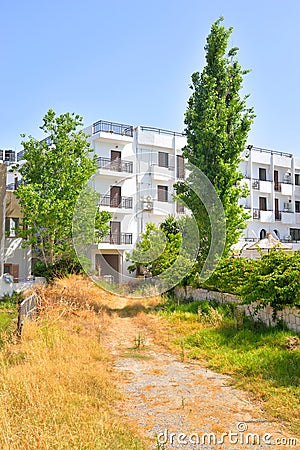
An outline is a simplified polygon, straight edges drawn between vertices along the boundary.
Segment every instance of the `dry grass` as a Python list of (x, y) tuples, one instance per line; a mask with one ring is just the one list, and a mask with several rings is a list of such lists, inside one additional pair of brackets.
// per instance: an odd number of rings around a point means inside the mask
[(110, 362), (100, 345), (101, 338), (100, 331), (105, 322), (106, 314), (98, 315), (98, 311), (105, 311), (113, 297), (109, 294), (102, 292), (88, 281), (76, 277), (58, 281), (52, 287), (40, 289), (38, 293), (42, 301), (41, 316), (36, 323), (25, 323), (22, 341), (6, 342), (0, 353), (0, 444), (1, 450), (30, 449), (92, 449), (142, 449), (146, 447), (138, 437), (125, 426), (115, 414), (113, 409), (120, 398), (112, 381), (117, 382), (116, 373), (112, 371)]

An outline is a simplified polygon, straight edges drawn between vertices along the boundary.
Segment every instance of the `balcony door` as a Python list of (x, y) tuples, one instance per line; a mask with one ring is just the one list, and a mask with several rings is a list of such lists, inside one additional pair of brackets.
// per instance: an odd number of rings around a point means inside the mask
[(280, 220), (279, 204), (279, 202), (278, 198), (275, 198), (275, 220)]
[(113, 170), (121, 171), (121, 151), (111, 150), (111, 163)]
[(267, 209), (267, 198), (265, 197), (259, 197), (259, 210), (266, 211)]
[(177, 178), (182, 179), (185, 177), (184, 160), (183, 156), (177, 155)]
[(110, 191), (110, 207), (114, 207), (115, 208), (121, 207), (121, 187), (119, 186), (111, 186)]
[(279, 191), (279, 175), (278, 170), (274, 170), (274, 187), (275, 191)]
[(111, 244), (120, 245), (121, 241), (121, 223), (116, 221), (111, 221), (110, 224), (110, 242)]

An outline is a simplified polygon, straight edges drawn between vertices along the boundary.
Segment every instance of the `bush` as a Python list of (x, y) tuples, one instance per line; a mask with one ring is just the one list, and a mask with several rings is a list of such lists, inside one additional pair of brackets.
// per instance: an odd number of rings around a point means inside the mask
[(238, 289), (244, 282), (248, 278), (249, 274), (253, 269), (253, 260), (249, 261), (243, 258), (223, 258), (219, 263), (216, 269), (210, 277), (210, 278), (203, 283), (201, 287), (222, 292), (236, 294)]

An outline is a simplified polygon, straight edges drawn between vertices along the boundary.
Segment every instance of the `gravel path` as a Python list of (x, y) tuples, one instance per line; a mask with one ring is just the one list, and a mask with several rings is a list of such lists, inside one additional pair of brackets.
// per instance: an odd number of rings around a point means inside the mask
[[(123, 382), (119, 387), (125, 397), (124, 402), (117, 404), (117, 410), (128, 422), (132, 428), (137, 430), (149, 438), (149, 449), (253, 449), (300, 448), (300, 439), (297, 444), (286, 442), (290, 435), (280, 423), (268, 421), (263, 415), (259, 405), (251, 402), (247, 393), (230, 387), (230, 377), (215, 373), (202, 367), (198, 362), (181, 361), (179, 357), (169, 352), (154, 341), (153, 325), (158, 319), (148, 314), (142, 321), (137, 315), (129, 317), (116, 311), (110, 315), (102, 336), (102, 343), (113, 357), (115, 369), (120, 373)], [(275, 444), (277, 438), (280, 443)], [(169, 433), (175, 433), (174, 437)]]

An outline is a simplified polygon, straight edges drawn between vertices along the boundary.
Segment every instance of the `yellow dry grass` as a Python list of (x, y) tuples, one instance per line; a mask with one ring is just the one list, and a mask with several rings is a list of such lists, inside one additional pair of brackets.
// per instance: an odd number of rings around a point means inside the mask
[(22, 339), (6, 342), (0, 353), (0, 446), (1, 450), (86, 449), (141, 449), (145, 448), (141, 440), (128, 429), (114, 412), (114, 406), (119, 398), (115, 385), (118, 380), (115, 372), (113, 372), (108, 358), (101, 347), (101, 328), (105, 321), (105, 315), (95, 313), (106, 308), (113, 297), (94, 286), (88, 281), (76, 276), (69, 279), (59, 280), (49, 288), (40, 288), (38, 292), (42, 302), (41, 314), (38, 321), (25, 323)]

